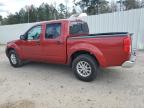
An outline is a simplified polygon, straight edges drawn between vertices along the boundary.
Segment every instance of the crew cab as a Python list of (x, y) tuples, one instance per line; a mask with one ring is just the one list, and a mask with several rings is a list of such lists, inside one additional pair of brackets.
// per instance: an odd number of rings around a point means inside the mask
[(43, 62), (61, 64), (69, 64), (72, 68), (76, 77), (81, 80), (86, 81), (90, 81), (94, 80), (97, 75), (97, 74), (99, 67), (104, 68), (114, 66), (132, 67), (135, 63), (136, 57), (136, 53), (132, 49), (132, 47), (131, 34), (130, 34), (126, 32), (108, 33), (89, 34), (89, 31), (88, 24), (84, 21), (77, 19), (72, 20), (68, 19), (63, 19), (61, 20), (57, 20), (47, 21), (39, 23), (32, 27), (28, 30), (22, 35), (21, 35), (19, 40), (12, 41), (7, 43), (6, 50), (6, 54), (9, 59), (10, 63), (13, 67), (19, 67), (23, 65), (24, 61), (30, 61)]

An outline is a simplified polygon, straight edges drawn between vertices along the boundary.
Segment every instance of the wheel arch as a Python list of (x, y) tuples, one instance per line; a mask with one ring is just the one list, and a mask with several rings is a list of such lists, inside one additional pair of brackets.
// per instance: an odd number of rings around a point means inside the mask
[(90, 55), (96, 60), (100, 67), (106, 67), (106, 60), (103, 53), (102, 53), (100, 49), (99, 50), (96, 46), (89, 44), (80, 44), (76, 46), (73, 46), (73, 47), (69, 49), (68, 54), (69, 54), (68, 57), (68, 63), (71, 64), (71, 63), (74, 59), (76, 57), (80, 55), (81, 54), (89, 54)]
[(70, 64), (72, 64), (73, 60), (78, 56), (82, 54), (86, 54), (92, 56), (94, 58), (98, 65), (100, 65), (99, 61), (98, 60), (95, 55), (89, 52), (90, 51), (82, 50), (78, 50), (80, 51), (76, 51), (73, 53), (72, 54), (70, 58), (71, 60), (70, 59)]
[(15, 48), (11, 47), (10, 47), (6, 49), (6, 53), (7, 57), (8, 55), (11, 50), (15, 50)]
[(8, 56), (10, 50), (13, 50), (17, 52), (17, 53), (20, 57), (21, 59), (20, 50), (20, 49), (16, 44), (12, 43), (13, 44), (8, 44), (6, 50), (6, 55)]

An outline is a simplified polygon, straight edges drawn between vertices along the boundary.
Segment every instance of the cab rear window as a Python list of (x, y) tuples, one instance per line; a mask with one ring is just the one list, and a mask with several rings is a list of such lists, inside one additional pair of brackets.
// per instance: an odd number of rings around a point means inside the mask
[(73, 21), (72, 23), (71, 21), (70, 28), (70, 33), (71, 35), (84, 34), (89, 34), (89, 29), (87, 23), (82, 21)]

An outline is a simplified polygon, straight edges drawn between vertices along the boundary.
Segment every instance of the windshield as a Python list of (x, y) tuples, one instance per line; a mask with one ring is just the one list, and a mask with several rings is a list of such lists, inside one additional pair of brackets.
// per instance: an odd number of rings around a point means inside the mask
[(89, 34), (89, 29), (87, 23), (82, 21), (72, 21), (70, 25), (70, 34), (72, 35), (85, 34)]

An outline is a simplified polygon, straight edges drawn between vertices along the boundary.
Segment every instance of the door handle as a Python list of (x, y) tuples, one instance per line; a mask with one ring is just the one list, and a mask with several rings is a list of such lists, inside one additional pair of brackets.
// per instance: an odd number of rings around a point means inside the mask
[(59, 45), (64, 43), (62, 42), (58, 40), (58, 41), (55, 42)]
[(40, 45), (40, 41), (36, 41), (36, 44), (39, 45)]

